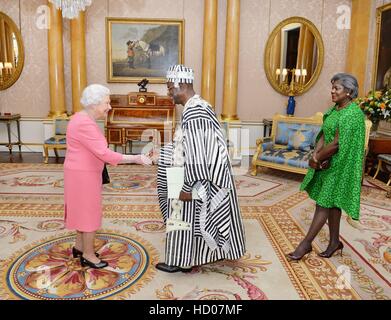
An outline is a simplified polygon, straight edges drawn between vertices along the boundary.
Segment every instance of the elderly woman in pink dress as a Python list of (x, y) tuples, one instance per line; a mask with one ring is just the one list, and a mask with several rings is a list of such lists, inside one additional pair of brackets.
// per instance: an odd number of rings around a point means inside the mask
[(82, 265), (94, 268), (104, 268), (109, 264), (99, 258), (99, 254), (94, 251), (94, 242), (96, 231), (101, 227), (102, 215), (102, 173), (105, 162), (113, 165), (131, 163), (150, 165), (152, 160), (144, 155), (124, 155), (112, 151), (108, 148), (106, 139), (95, 121), (105, 119), (110, 109), (110, 92), (108, 88), (97, 84), (92, 84), (83, 91), (81, 103), (85, 108), (71, 117), (67, 130), (67, 148), (64, 166), (64, 187), (65, 209), (65, 228), (77, 231), (76, 243), (72, 251), (74, 258), (79, 257)]

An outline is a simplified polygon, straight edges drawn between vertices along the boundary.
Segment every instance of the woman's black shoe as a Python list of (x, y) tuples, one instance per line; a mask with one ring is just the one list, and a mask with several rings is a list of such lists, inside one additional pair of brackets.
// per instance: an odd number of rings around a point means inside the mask
[(165, 263), (158, 263), (157, 265), (156, 263), (156, 268), (159, 270), (170, 273), (181, 272), (187, 273), (192, 271), (192, 268), (184, 268), (176, 266), (170, 266)]
[(82, 256), (80, 256), (80, 262), (82, 267), (88, 266), (95, 269), (99, 269), (104, 268), (108, 266), (108, 264), (107, 262), (102, 260), (98, 263), (93, 263), (90, 261), (86, 259)]
[[(77, 258), (83, 255), (83, 252), (79, 250), (74, 247), (72, 249), (73, 258)], [(99, 253), (95, 252), (96, 257), (99, 257)]]
[(290, 260), (297, 261), (301, 260), (303, 257), (311, 252), (312, 252), (312, 247), (309, 248), (309, 249), (304, 252), (301, 256), (294, 255), (293, 252), (288, 254), (287, 256)]
[(341, 250), (340, 254), (341, 254), (342, 257), (342, 252), (344, 247), (343, 243), (340, 241), (338, 245), (335, 249), (330, 252), (328, 252), (328, 250), (325, 251), (318, 254), (318, 256), (322, 257), (323, 258), (329, 258), (333, 256), (336, 251)]

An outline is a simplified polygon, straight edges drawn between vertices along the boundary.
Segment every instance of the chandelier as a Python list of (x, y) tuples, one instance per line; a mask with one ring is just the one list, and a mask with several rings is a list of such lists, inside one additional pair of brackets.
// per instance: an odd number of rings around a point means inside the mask
[(65, 18), (72, 19), (78, 17), (80, 11), (85, 11), (86, 7), (92, 4), (92, 0), (48, 0), (55, 5), (56, 9), (61, 9), (62, 11), (62, 16)]

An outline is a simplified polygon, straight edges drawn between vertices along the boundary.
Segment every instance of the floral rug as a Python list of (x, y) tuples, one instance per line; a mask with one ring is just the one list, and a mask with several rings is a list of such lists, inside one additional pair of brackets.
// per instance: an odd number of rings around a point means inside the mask
[(303, 176), (275, 170), (263, 170), (255, 177), (240, 174), (235, 177), (245, 227), (247, 252), (239, 261), (222, 261), (196, 268), (189, 274), (178, 273), (169, 274), (156, 270), (154, 264), (164, 259), (164, 226), (161, 219), (156, 195), (156, 167), (148, 168), (133, 165), (109, 167), (112, 183), (103, 187), (104, 222), (96, 241), (96, 249), (104, 260), (109, 261), (109, 267), (99, 270), (81, 267), (79, 261), (70, 255), (75, 234), (64, 229), (63, 220), (63, 180), (62, 165), (52, 164), (0, 164), (0, 299), (146, 299), (150, 300), (211, 299), (223, 300), (312, 299), (389, 299), (391, 295), (391, 199), (386, 197), (386, 191), (368, 178), (364, 180), (360, 222), (351, 221), (344, 216), (341, 226), (341, 239), (345, 246), (342, 256), (336, 255), (330, 259), (321, 259), (316, 254), (327, 246), (328, 230), (326, 225), (314, 243), (314, 252), (299, 262), (289, 262), (285, 257), (300, 241), (308, 228), (315, 208), (314, 202), (297, 189)]

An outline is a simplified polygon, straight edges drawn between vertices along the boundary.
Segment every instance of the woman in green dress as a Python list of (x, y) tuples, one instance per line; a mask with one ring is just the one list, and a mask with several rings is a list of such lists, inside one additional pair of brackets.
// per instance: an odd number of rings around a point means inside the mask
[(330, 241), (326, 250), (318, 255), (327, 258), (331, 257), (335, 252), (340, 250), (342, 255), (343, 244), (339, 239), (339, 229), (342, 210), (354, 220), (358, 220), (360, 211), (360, 198), (363, 167), (365, 136), (365, 123), (364, 114), (356, 103), (352, 101), (358, 94), (358, 84), (356, 78), (349, 74), (339, 72), (331, 80), (332, 85), (331, 96), (335, 105), (326, 112), (324, 116), (322, 128), (317, 138), (317, 144), (309, 163), (310, 167), (299, 189), (306, 191), (311, 199), (316, 200), (316, 208), (312, 223), (306, 236), (294, 251), (287, 256), (292, 260), (300, 260), (303, 256), (312, 251), (312, 242), (323, 226), (328, 221)]

